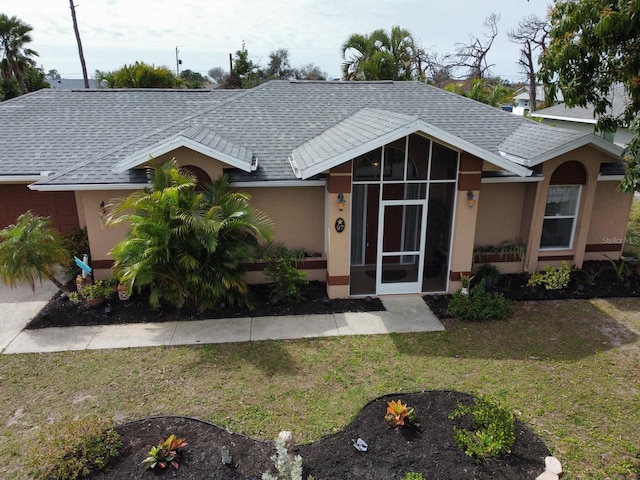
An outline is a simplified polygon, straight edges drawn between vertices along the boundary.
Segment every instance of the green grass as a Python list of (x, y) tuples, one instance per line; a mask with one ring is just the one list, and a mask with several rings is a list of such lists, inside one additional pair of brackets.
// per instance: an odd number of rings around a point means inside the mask
[(191, 415), (261, 439), (273, 440), (281, 429), (293, 430), (299, 442), (310, 442), (343, 428), (369, 400), (386, 393), (446, 389), (492, 395), (507, 402), (522, 420), (541, 436), (566, 469), (563, 479), (637, 479), (640, 448), (640, 299), (517, 303), (512, 319), (503, 322), (463, 323), (448, 321), (446, 332), (245, 343), (168, 348), (151, 348), (0, 356), (0, 421), (3, 447), (0, 451), (0, 478), (25, 479), (24, 467), (45, 424), (97, 414), (116, 423), (154, 415)]

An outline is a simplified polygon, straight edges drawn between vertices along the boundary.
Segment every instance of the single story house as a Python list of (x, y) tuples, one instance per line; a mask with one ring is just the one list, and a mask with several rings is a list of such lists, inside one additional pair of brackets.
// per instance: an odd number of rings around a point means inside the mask
[[(237, 189), (252, 194), (252, 204), (267, 214), (275, 224), (276, 240), (322, 254), (304, 265), (312, 278), (326, 281), (329, 297), (456, 291), (462, 275), (474, 270), (474, 251), (480, 247), (518, 240), (527, 247), (522, 258), (497, 263), (503, 271), (535, 271), (564, 260), (580, 267), (585, 260), (621, 255), (632, 197), (618, 191), (621, 148), (595, 135), (543, 125), (419, 82), (329, 82), (271, 81), (250, 90), (87, 90), (69, 91), (43, 90), (0, 103), (0, 146), (0, 227), (12, 222), (17, 214), (28, 209), (50, 215), (62, 230), (74, 225), (87, 226), (92, 266), (104, 276), (112, 262), (108, 252), (125, 233), (122, 227), (103, 227), (103, 203), (147, 186), (149, 159), (174, 159), (195, 173), (201, 183), (226, 173)], [(259, 272), (251, 272), (250, 281), (260, 281)]]

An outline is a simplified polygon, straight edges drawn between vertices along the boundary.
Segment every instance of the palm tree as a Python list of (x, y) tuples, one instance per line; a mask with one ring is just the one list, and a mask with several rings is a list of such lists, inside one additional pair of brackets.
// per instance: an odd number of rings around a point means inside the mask
[(248, 195), (231, 192), (226, 177), (219, 179), (204, 193), (195, 191), (195, 176), (181, 169), (173, 159), (163, 164), (155, 162), (152, 187), (148, 190), (134, 193), (122, 201), (111, 205), (108, 223), (129, 223), (131, 228), (128, 234), (111, 252), (115, 260), (114, 270), (122, 282), (139, 291), (147, 287), (150, 292), (150, 304), (153, 309), (166, 302), (181, 308), (185, 304), (205, 309), (224, 301), (234, 304), (248, 304), (246, 284), (241, 276), (244, 272), (243, 261), (251, 259), (252, 246), (257, 242), (257, 237), (270, 238), (271, 222), (263, 215), (248, 205)]
[(64, 290), (64, 286), (55, 276), (55, 266), (67, 264), (71, 256), (65, 245), (64, 239), (58, 231), (51, 227), (51, 221), (47, 218), (33, 215), (30, 211), (18, 216), (15, 224), (10, 225), (0, 231), (0, 274), (3, 282), (13, 288), (20, 282), (27, 282), (34, 291), (36, 280), (42, 281), (44, 277), (56, 285), (59, 289)]
[(417, 57), (417, 49), (413, 38), (410, 32), (397, 26), (393, 26), (389, 34), (382, 29), (376, 30), (369, 35), (354, 34), (343, 44), (342, 49), (344, 61), (343, 66), (343, 80), (410, 80), (414, 78), (414, 68)]
[(31, 57), (39, 54), (31, 49), (24, 46), (32, 41), (30, 34), (32, 27), (22, 21), (15, 16), (9, 18), (6, 14), (0, 14), (0, 47), (3, 53), (3, 57), (0, 64), (0, 70), (3, 78), (8, 79), (12, 77), (16, 79), (23, 94), (28, 93), (28, 89), (24, 79), (24, 72), (30, 67), (34, 67), (36, 63)]

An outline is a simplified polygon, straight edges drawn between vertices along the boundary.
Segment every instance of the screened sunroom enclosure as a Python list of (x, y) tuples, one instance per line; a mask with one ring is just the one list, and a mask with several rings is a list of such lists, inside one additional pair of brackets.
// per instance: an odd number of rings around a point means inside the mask
[(447, 275), (450, 255), (452, 226), (459, 156), (458, 152), (416, 133), (398, 140), (353, 160), (351, 210), (350, 295), (444, 292), (447, 288)]

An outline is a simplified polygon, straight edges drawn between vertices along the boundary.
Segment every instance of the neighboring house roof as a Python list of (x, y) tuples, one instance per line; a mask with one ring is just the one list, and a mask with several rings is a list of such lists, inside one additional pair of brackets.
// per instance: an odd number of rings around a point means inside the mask
[[(559, 104), (532, 112), (529, 116), (553, 120), (571, 121), (581, 123), (597, 124), (594, 111), (594, 106), (590, 105), (586, 107), (568, 107), (564, 104)], [(622, 84), (616, 84), (612, 90), (610, 99), (612, 106), (607, 113), (609, 113), (614, 117), (618, 117), (622, 115), (630, 100)]]
[[(51, 89), (66, 90), (83, 89), (85, 88), (84, 79), (49, 79), (45, 78), (45, 81), (49, 84)], [(100, 88), (104, 86), (98, 81), (93, 79), (89, 79), (89, 88), (92, 89)]]
[(234, 180), (265, 181), (292, 181), (310, 178), (353, 157), (413, 132), (422, 131), (459, 150), (469, 152), (520, 176), (531, 175), (529, 167), (552, 157), (564, 148), (590, 143), (614, 155), (621, 153), (619, 148), (591, 134), (555, 128), (512, 115), (495, 108), (419, 82), (318, 82), (272, 81), (246, 91), (214, 90), (210, 92), (178, 90), (165, 91), (109, 90), (35, 93), (0, 104), (0, 117), (9, 120), (0, 132), (0, 147), (9, 154), (0, 159), (0, 175), (48, 170), (58, 172), (36, 183), (36, 189), (104, 188), (108, 185), (128, 184), (146, 180), (143, 173), (131, 169), (144, 164), (150, 157), (184, 146), (219, 159), (239, 170)]
[[(516, 93), (513, 98), (514, 102), (523, 101), (530, 101), (529, 92), (529, 88), (525, 86), (516, 91)], [(543, 85), (536, 85), (536, 102), (541, 103), (545, 102), (545, 91)], [(561, 91), (557, 91), (555, 102), (560, 103), (564, 101), (564, 99)]]

